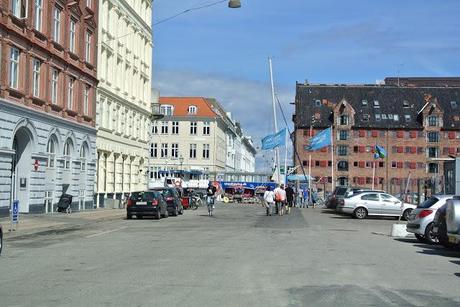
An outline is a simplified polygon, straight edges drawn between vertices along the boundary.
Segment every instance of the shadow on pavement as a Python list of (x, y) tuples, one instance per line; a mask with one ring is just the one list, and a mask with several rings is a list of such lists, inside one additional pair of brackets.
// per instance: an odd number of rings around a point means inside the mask
[(452, 262), (452, 263), (460, 265), (460, 261), (451, 260), (450, 262)]
[(455, 276), (460, 277), (460, 273), (454, 273)]
[(395, 238), (394, 240), (406, 243), (413, 243), (415, 244), (420, 242), (415, 238)]

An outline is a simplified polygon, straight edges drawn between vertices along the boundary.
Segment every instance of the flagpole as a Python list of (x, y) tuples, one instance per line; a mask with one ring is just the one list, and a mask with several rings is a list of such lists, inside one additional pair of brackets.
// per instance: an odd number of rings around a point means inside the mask
[[(273, 76), (272, 60), (269, 56), (268, 61), (269, 59), (269, 67), (270, 75), (271, 89), (272, 99), (273, 113), (274, 121), (275, 135), (278, 131), (277, 119), (276, 115), (275, 96), (275, 94)], [(275, 171), (277, 171), (277, 180), (280, 181), (280, 157), (279, 150), (278, 146), (275, 150)]]
[(373, 169), (372, 182), (372, 190), (374, 190), (375, 182), (375, 178), (376, 166), (375, 164), (376, 162), (374, 157), (373, 165)]
[(285, 138), (285, 161), (284, 165), (285, 169), (284, 168), (285, 172), (284, 172), (285, 174), (284, 183), (286, 184), (288, 183), (287, 178), (287, 163), (288, 147), (287, 132), (287, 128), (286, 127)]
[(335, 188), (335, 184), (334, 167), (335, 169), (334, 160), (334, 144), (333, 139), (334, 141), (334, 136), (333, 125), (331, 125), (331, 156), (332, 166), (331, 170), (332, 176), (332, 187), (331, 194), (334, 190)]

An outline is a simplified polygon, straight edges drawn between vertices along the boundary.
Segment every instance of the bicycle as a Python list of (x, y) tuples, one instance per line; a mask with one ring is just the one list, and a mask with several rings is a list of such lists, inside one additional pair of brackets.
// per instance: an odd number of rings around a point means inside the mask
[(202, 201), (200, 197), (195, 195), (191, 196), (191, 201), (190, 208), (193, 210), (197, 210), (199, 206), (200, 208), (202, 205)]

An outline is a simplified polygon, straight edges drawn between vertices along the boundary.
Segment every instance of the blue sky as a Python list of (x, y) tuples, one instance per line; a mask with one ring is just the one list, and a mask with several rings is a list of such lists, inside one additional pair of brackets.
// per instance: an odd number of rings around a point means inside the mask
[[(460, 0), (387, 0), (383, 1), (363, 0), (334, 1), (329, 0), (241, 0), (242, 9), (228, 9), (226, 3), (188, 13), (154, 27), (154, 87), (159, 88), (162, 95), (205, 96), (217, 98), (242, 124), (245, 131), (257, 139), (273, 130), (267, 57), (273, 57), (276, 91), (290, 120), (294, 108), (288, 104), (294, 100), (296, 81), (302, 82), (306, 79), (313, 83), (374, 83), (389, 76), (460, 76)], [(216, 1), (190, 0), (154, 0), (153, 5), (154, 22), (168, 17), (178, 12)]]

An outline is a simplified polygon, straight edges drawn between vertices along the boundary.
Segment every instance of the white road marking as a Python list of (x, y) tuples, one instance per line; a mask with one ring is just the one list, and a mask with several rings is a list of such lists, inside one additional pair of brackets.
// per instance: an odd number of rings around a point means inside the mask
[(86, 236), (86, 238), (91, 238), (99, 236), (106, 234), (112, 233), (127, 228), (127, 226), (123, 226), (125, 227), (122, 227), (115, 229), (107, 231), (94, 234)]

